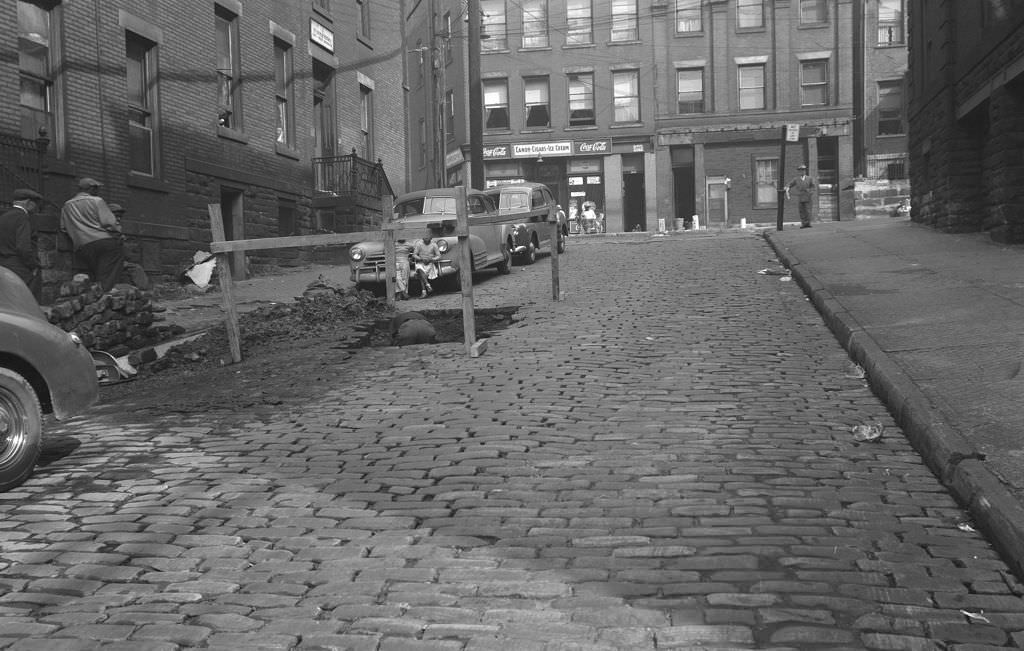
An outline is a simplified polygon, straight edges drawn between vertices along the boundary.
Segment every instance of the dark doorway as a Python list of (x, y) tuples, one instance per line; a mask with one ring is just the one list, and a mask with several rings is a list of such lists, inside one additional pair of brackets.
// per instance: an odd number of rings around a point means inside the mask
[(644, 174), (639, 171), (634, 173), (624, 173), (623, 178), (623, 188), (624, 230), (628, 232), (637, 230), (642, 231), (647, 231), (645, 201), (645, 189)]
[(336, 119), (335, 96), (335, 70), (315, 60), (313, 60), (313, 123), (316, 157), (329, 157), (335, 155), (336, 145), (335, 129)]
[[(244, 224), (242, 200), (242, 191), (222, 186), (220, 206), (226, 240), (244, 239)], [(230, 253), (230, 265), (231, 277), (235, 280), (242, 280), (246, 279), (245, 268), (245, 251), (237, 251)]]
[(838, 183), (838, 137), (823, 137), (818, 139), (818, 155), (817, 166), (818, 180), (818, 219), (824, 221), (839, 220)]
[(694, 150), (692, 146), (673, 146), (671, 150), (672, 170), (673, 174), (674, 210), (675, 224), (666, 226), (679, 229), (681, 224), (688, 229), (693, 227), (692, 216), (698, 213), (696, 202), (695, 162)]

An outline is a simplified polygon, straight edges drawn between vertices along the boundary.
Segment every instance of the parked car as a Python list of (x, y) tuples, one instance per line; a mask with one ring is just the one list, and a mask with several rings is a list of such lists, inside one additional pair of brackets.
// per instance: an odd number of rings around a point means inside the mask
[[(471, 253), (472, 273), (492, 267), (504, 274), (511, 273), (511, 254), (507, 246), (506, 226), (498, 224), (473, 224), (474, 216), (492, 216), (497, 212), (491, 198), (483, 192), (467, 188), (466, 196), (469, 224), (469, 239)], [(396, 199), (393, 218), (395, 222), (410, 226), (425, 227), (429, 224), (445, 224), (445, 232), (454, 231), (456, 216), (456, 188), (435, 188), (403, 194)], [(351, 280), (360, 288), (379, 291), (386, 280), (384, 241), (366, 241), (354, 245), (349, 249)], [(447, 278), (455, 286), (458, 282), (458, 238), (454, 235), (443, 234), (434, 238), (442, 257), (439, 266), (439, 280)]]
[(67, 332), (49, 323), (27, 286), (10, 270), (0, 267), (0, 491), (11, 489), (23, 483), (31, 474), (41, 451), (43, 430), (43, 414), (51, 414), (60, 421), (83, 411), (98, 399), (98, 382), (93, 357), (76, 334)]
[(523, 213), (523, 221), (515, 224), (509, 230), (510, 239), (508, 246), (514, 255), (519, 257), (527, 264), (535, 263), (538, 249), (550, 249), (550, 229), (549, 220), (551, 216), (556, 217), (559, 223), (557, 247), (559, 253), (564, 253), (568, 231), (568, 224), (564, 214), (560, 209), (554, 196), (546, 185), (532, 182), (524, 182), (491, 188), (486, 192), (491, 196), (498, 208), (500, 214), (514, 214)]

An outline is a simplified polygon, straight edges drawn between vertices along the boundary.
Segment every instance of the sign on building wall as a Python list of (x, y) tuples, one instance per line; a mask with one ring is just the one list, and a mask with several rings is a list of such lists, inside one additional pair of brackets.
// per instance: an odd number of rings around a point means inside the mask
[(531, 143), (519, 144), (514, 144), (512, 152), (513, 157), (518, 158), (524, 158), (548, 156), (569, 156), (573, 154), (572, 141), (563, 141), (561, 142)]
[(320, 46), (332, 54), (334, 53), (334, 34), (328, 27), (312, 19), (310, 19), (310, 40)]

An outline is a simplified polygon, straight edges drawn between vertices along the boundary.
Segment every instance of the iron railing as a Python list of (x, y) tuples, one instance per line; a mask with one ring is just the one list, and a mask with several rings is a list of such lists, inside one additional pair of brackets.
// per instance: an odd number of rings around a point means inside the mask
[(367, 196), (379, 197), (385, 194), (394, 195), (391, 185), (380, 161), (376, 163), (363, 159), (354, 150), (348, 155), (313, 158), (314, 188), (315, 193), (338, 196), (359, 194)]
[(887, 155), (869, 155), (867, 158), (867, 170), (866, 177), (871, 179), (898, 180), (907, 178), (906, 154), (889, 154)]
[(46, 152), (50, 141), (45, 131), (41, 129), (39, 137), (33, 140), (23, 138), (19, 135), (0, 133), (0, 205), (8, 205), (14, 189), (23, 188), (33, 189), (45, 195), (44, 178)]

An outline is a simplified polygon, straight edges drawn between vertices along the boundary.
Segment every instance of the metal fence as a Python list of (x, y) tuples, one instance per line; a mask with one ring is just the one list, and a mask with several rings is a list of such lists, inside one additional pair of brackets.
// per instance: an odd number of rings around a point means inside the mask
[(376, 163), (363, 159), (353, 150), (351, 154), (313, 159), (314, 189), (315, 193), (334, 195), (360, 194), (378, 197), (386, 194), (395, 195), (380, 160)]
[(867, 168), (866, 177), (870, 179), (889, 180), (908, 179), (907, 173), (906, 154), (888, 154), (886, 155), (869, 155), (867, 158)]

